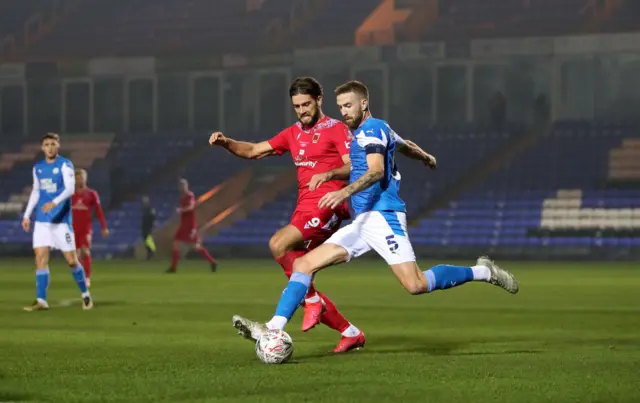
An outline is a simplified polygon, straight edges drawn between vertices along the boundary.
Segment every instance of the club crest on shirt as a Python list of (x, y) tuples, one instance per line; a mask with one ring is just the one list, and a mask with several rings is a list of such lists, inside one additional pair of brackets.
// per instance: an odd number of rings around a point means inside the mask
[(76, 202), (73, 206), (72, 204), (72, 209), (77, 210), (87, 210), (89, 209), (82, 199), (78, 199), (77, 204)]
[(312, 142), (312, 143), (316, 144), (319, 141), (321, 133), (320, 135), (320, 133), (316, 133), (313, 135)]
[(60, 172), (59, 168), (55, 167), (57, 168), (53, 168), (52, 172), (54, 173), (52, 174), (58, 174)]

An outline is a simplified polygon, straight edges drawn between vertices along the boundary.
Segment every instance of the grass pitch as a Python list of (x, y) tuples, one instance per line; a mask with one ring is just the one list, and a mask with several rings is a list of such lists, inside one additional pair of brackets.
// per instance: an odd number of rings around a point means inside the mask
[(0, 402), (325, 402), (526, 402), (640, 402), (640, 267), (636, 264), (504, 263), (520, 280), (521, 291), (516, 297), (487, 284), (472, 284), (456, 289), (413, 298), (405, 292), (380, 260), (362, 261), (330, 269), (318, 276), (317, 287), (333, 298), (345, 315), (368, 335), (365, 349), (336, 357), (327, 353), (338, 342), (337, 334), (321, 326), (304, 335), (300, 330), (300, 313), (287, 329), (294, 341), (294, 362), (270, 367), (256, 360), (253, 344), (236, 336), (230, 317), (236, 313), (257, 319), (269, 319), (286, 280), (278, 266), (272, 261), (223, 261), (219, 272), (211, 275), (206, 264), (198, 261), (184, 262), (178, 275), (162, 274), (165, 265), (133, 262), (95, 262), (92, 291), (97, 308), (87, 313), (81, 310), (78, 290), (60, 258), (53, 263), (49, 296), (51, 311), (30, 313), (20, 310), (34, 298), (34, 277), (30, 261), (1, 261), (0, 266)]

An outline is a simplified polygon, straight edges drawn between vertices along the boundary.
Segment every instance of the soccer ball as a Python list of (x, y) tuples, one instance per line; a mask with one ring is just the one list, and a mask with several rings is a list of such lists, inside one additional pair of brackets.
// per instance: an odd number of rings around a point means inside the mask
[(270, 329), (262, 333), (261, 337), (256, 341), (256, 352), (257, 356), (263, 363), (270, 364), (280, 364), (285, 362), (290, 359), (293, 353), (293, 345), (291, 337), (285, 331), (281, 330)]

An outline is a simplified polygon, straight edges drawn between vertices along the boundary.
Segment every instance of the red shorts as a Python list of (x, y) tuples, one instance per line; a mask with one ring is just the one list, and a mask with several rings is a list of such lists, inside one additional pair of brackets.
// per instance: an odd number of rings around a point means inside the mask
[(334, 210), (328, 209), (323, 209), (307, 210), (301, 211), (297, 209), (293, 213), (290, 224), (297, 228), (302, 234), (305, 244), (305, 249), (311, 250), (323, 243), (335, 233), (340, 227), (343, 220), (350, 218), (350, 214), (347, 205), (343, 204)]
[(174, 239), (177, 241), (187, 243), (199, 243), (200, 241), (197, 228), (187, 227), (180, 227), (176, 232)]
[(90, 231), (82, 231), (78, 232), (74, 231), (75, 241), (76, 245), (76, 249), (87, 248), (91, 249), (92, 239), (92, 232)]

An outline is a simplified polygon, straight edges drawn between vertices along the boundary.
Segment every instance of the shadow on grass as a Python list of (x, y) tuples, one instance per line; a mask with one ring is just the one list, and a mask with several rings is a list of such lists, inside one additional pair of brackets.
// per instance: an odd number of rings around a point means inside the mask
[(367, 356), (404, 353), (414, 353), (435, 356), (483, 356), (542, 353), (542, 350), (528, 349), (523, 349), (499, 351), (460, 351), (471, 344), (471, 342), (458, 340), (436, 339), (427, 337), (417, 336), (395, 335), (397, 336), (387, 336), (372, 338), (365, 347), (357, 351), (352, 351), (345, 354), (334, 354), (329, 352), (329, 348), (325, 351), (319, 351), (301, 356), (296, 357), (303, 360), (310, 358), (341, 357), (347, 357), (351, 355), (367, 355)]
[(10, 403), (8, 402), (15, 403), (22, 402), (35, 401), (33, 396), (30, 396), (26, 394), (18, 392), (7, 390), (0, 390), (0, 402), (5, 403)]
[[(102, 307), (121, 306), (127, 305), (126, 301), (104, 300), (94, 301), (94, 309), (98, 309)], [(79, 298), (76, 299), (68, 299), (59, 301), (56, 305), (52, 307), (59, 308), (76, 307), (80, 307), (83, 301)]]

